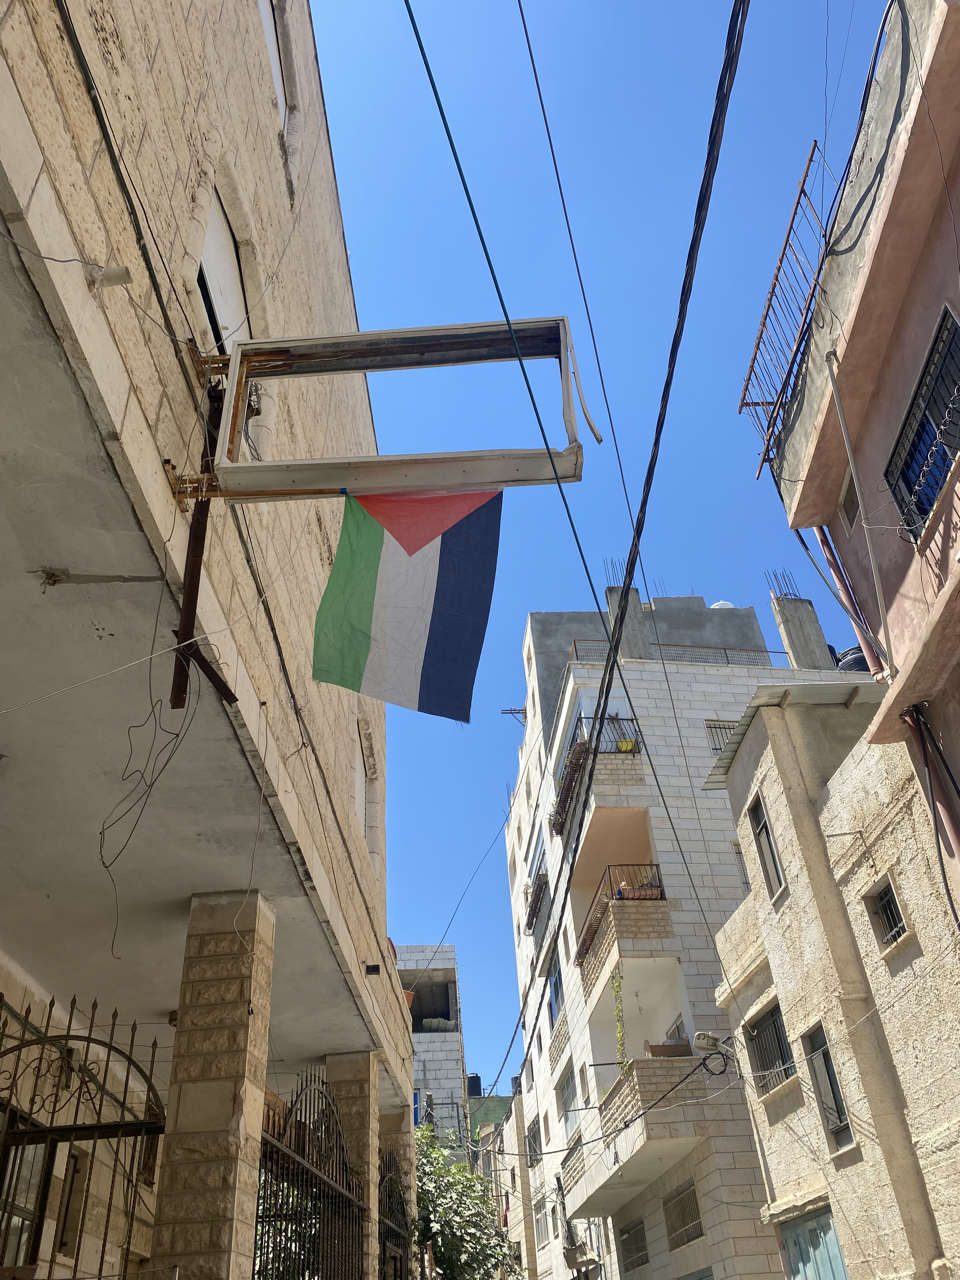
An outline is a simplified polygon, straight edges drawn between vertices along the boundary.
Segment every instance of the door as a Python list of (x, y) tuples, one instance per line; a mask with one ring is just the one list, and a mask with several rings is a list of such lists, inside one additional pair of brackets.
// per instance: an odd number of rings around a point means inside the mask
[(831, 1212), (826, 1209), (780, 1225), (780, 1231), (788, 1280), (847, 1280), (847, 1273), (839, 1245)]

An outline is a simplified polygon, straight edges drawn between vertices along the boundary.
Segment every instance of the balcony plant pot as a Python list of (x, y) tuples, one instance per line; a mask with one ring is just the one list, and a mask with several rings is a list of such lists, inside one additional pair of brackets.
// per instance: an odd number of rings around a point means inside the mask
[(404, 994), (408, 1009), (411, 1009), (415, 996), (415, 991), (404, 990)]
[(636, 748), (636, 739), (618, 739), (616, 744), (618, 752), (623, 753), (633, 753)]

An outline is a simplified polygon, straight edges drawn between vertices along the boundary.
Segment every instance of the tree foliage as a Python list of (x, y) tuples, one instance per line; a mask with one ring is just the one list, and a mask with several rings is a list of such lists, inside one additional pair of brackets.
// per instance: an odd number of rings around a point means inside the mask
[(523, 1275), (514, 1255), (513, 1245), (498, 1224), (486, 1180), (470, 1172), (466, 1164), (449, 1162), (449, 1153), (437, 1140), (432, 1127), (423, 1124), (416, 1129), (418, 1232), (421, 1245), (431, 1244), (435, 1261), (446, 1280), (494, 1280), (501, 1273), (510, 1280)]

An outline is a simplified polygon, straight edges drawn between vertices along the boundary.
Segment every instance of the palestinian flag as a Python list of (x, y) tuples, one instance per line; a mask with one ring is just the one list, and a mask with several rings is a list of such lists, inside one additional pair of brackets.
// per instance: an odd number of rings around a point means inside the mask
[(346, 498), (342, 527), (335, 559), (316, 617), (312, 678), (411, 709), (469, 723), (473, 687), (484, 638), (495, 579), (502, 503), (502, 491), (451, 495), (387, 494)]

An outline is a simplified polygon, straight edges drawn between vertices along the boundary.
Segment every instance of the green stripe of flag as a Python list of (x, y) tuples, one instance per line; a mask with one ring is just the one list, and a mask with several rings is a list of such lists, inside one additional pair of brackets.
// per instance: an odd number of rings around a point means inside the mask
[(335, 560), (316, 617), (312, 679), (359, 691), (369, 654), (376, 587), (384, 537), (384, 528), (360, 507), (355, 498), (347, 496), (345, 502), (342, 527)]

